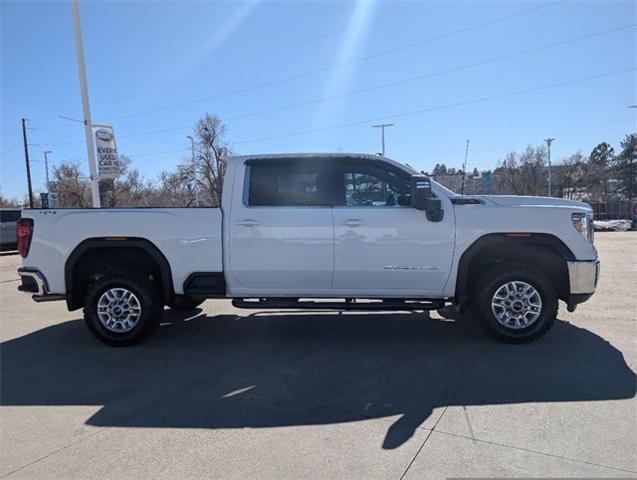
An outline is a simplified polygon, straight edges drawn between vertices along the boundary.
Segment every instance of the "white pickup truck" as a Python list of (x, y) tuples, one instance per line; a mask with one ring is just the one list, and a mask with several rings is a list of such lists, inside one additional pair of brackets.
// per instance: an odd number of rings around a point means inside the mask
[(194, 309), (207, 298), (231, 298), (235, 307), (260, 309), (419, 310), (440, 309), (451, 302), (460, 312), (469, 307), (493, 335), (507, 342), (525, 342), (543, 335), (555, 321), (560, 298), (571, 312), (594, 293), (600, 267), (593, 241), (592, 210), (584, 203), (551, 198), (498, 196), (459, 196), (409, 167), (380, 156), (352, 154), (289, 154), (230, 158), (227, 162), (221, 208), (43, 209), (24, 210), (17, 229), (18, 245), (23, 261), (20, 290), (31, 293), (36, 301), (65, 300), (70, 311), (83, 307), (87, 327), (98, 339), (112, 345), (131, 345), (143, 339), (159, 325), (165, 305), (178, 310)]

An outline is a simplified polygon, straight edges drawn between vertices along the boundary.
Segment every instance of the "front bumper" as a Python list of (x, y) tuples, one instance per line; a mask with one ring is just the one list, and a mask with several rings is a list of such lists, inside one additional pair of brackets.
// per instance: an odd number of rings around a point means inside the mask
[(598, 259), (591, 261), (571, 261), (567, 263), (569, 278), (569, 285), (570, 289), (568, 303), (569, 310), (574, 310), (575, 306), (588, 300), (594, 293), (599, 279), (600, 267), (600, 263)]

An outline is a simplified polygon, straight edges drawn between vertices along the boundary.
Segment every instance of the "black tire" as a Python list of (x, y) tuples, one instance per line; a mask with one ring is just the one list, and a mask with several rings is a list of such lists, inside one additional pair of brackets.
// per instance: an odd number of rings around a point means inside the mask
[[(506, 263), (491, 268), (481, 274), (477, 280), (472, 297), (472, 309), (474, 314), (490, 334), (499, 340), (509, 343), (523, 343), (532, 341), (544, 335), (553, 325), (557, 316), (558, 306), (558, 300), (554, 285), (548, 276), (541, 271), (529, 265), (517, 263)], [(541, 302), (541, 309), (538, 318), (525, 327), (519, 328), (507, 327), (500, 323), (492, 307), (492, 300), (497, 291), (508, 282), (523, 282), (533, 287), (539, 295)]]
[(190, 311), (195, 309), (205, 301), (205, 298), (200, 298), (184, 295), (180, 295), (174, 297), (172, 301), (168, 305), (168, 307), (176, 311)]
[[(89, 283), (84, 310), (84, 316), (87, 327), (96, 338), (102, 342), (114, 346), (130, 346), (138, 343), (153, 332), (159, 326), (163, 313), (163, 307), (164, 303), (159, 288), (147, 275), (140, 272), (127, 270), (121, 270), (114, 272), (109, 272), (90, 284)], [(133, 293), (138, 301), (141, 311), (137, 321), (133, 328), (125, 332), (116, 332), (110, 330), (100, 322), (97, 312), (98, 303), (103, 294), (113, 288), (120, 288), (125, 289)]]

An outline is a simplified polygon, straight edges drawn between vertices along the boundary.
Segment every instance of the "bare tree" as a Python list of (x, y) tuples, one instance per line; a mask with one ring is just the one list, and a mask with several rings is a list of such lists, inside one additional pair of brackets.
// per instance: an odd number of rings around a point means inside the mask
[(0, 192), (0, 208), (19, 208), (21, 205), (19, 201), (17, 199), (13, 198), (8, 198), (3, 195)]
[(628, 134), (620, 143), (622, 150), (615, 158), (614, 165), (615, 172), (620, 184), (620, 191), (624, 197), (630, 200), (635, 197), (635, 189), (637, 182), (635, 165), (637, 162), (637, 133)]
[(184, 173), (179, 169), (174, 172), (161, 172), (159, 179), (159, 184), (151, 193), (149, 201), (152, 206), (171, 207), (188, 207), (192, 205), (193, 201), (192, 191), (187, 187), (190, 183), (188, 173)]
[(121, 170), (121, 174), (117, 177), (113, 179), (100, 180), (100, 194), (103, 207), (122, 207), (145, 206), (153, 206), (148, 202), (152, 197), (151, 193), (153, 189), (153, 185), (149, 182), (144, 180), (138, 170), (130, 168), (132, 160), (124, 154), (119, 156)]
[(196, 124), (194, 128), (195, 146), (195, 158), (196, 176), (193, 172), (189, 174), (196, 183), (199, 192), (200, 200), (204, 205), (217, 206), (221, 203), (223, 180), (226, 168), (225, 160), (231, 155), (231, 151), (225, 139), (226, 129), (225, 125), (217, 116), (206, 113)]
[(81, 208), (85, 208), (92, 205), (88, 179), (82, 173), (80, 169), (79, 164), (71, 162), (64, 162), (54, 167), (51, 184), (51, 191), (58, 193), (58, 199), (60, 207)]
[(555, 191), (557, 197), (571, 199), (579, 199), (588, 198), (590, 192), (585, 187), (585, 183), (587, 167), (587, 160), (578, 152), (554, 166), (553, 171)]
[(528, 146), (522, 154), (511, 152), (499, 163), (498, 167), (494, 172), (494, 176), (497, 182), (496, 189), (503, 193), (511, 193), (517, 195), (546, 195), (547, 182), (545, 170), (546, 156), (546, 150), (542, 147), (536, 147)]
[(610, 169), (615, 157), (615, 152), (612, 146), (606, 142), (602, 142), (595, 147), (591, 152), (588, 163), (585, 182), (590, 192), (590, 200), (595, 201), (602, 201), (606, 200), (608, 193), (608, 188), (610, 173)]

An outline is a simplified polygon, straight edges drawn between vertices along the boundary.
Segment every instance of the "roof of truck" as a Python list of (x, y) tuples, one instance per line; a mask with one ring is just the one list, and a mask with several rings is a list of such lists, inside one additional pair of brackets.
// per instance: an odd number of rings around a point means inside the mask
[(351, 159), (380, 160), (388, 162), (403, 169), (409, 169), (414, 171), (413, 167), (403, 164), (384, 156), (371, 154), (359, 153), (282, 153), (280, 154), (265, 154), (247, 155), (235, 156), (228, 158), (228, 162), (240, 162), (248, 160), (262, 160), (285, 159), (306, 159), (309, 161), (329, 158), (330, 159)]

